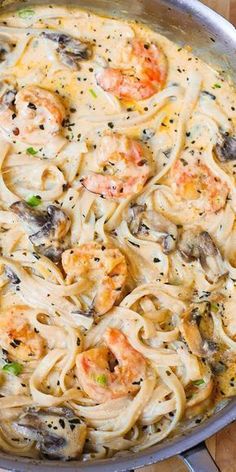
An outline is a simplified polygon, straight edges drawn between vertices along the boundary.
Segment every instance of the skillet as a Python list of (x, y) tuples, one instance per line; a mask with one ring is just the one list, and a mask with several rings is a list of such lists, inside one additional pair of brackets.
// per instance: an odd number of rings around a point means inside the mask
[[(227, 21), (197, 0), (76, 0), (58, 0), (50, 3), (65, 4), (85, 8), (97, 13), (139, 20), (181, 45), (186, 44), (190, 45), (194, 53), (216, 68), (222, 68), (236, 83), (236, 29)], [(236, 419), (236, 399), (232, 399), (209, 419), (202, 424), (195, 427), (184, 435), (169, 439), (144, 451), (134, 454), (130, 452), (108, 459), (85, 463), (81, 463), (73, 461), (65, 463), (57, 461), (44, 461), (15, 457), (0, 453), (0, 467), (18, 472), (75, 472), (126, 472), (161, 461), (172, 456), (179, 455), (188, 466), (191, 472), (215, 472), (219, 470), (205, 448), (204, 441), (209, 437)], [(46, 0), (38, 0), (32, 1), (26, 0), (0, 0), (0, 10), (14, 10), (30, 4), (39, 5), (46, 4)]]

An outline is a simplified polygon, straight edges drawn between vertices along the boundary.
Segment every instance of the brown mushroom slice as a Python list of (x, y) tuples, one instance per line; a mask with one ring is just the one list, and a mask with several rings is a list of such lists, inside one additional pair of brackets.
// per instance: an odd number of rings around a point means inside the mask
[(132, 213), (130, 225), (130, 229), (132, 233), (142, 239), (148, 240), (156, 242), (161, 243), (164, 254), (168, 254), (175, 250), (178, 234), (177, 226), (162, 215), (154, 211), (150, 210), (138, 211), (138, 208), (134, 207), (130, 209)]
[(186, 312), (182, 318), (179, 327), (181, 334), (186, 342), (190, 351), (198, 357), (211, 357), (218, 349), (218, 345), (212, 340), (207, 339), (202, 337), (198, 325), (199, 317), (198, 312), (195, 308), (193, 310)]
[(184, 232), (182, 236), (178, 245), (180, 252), (184, 258), (188, 262), (192, 262), (198, 259), (204, 271), (209, 282), (215, 282), (221, 277), (227, 274), (227, 270), (224, 263), (223, 259), (219, 251), (211, 237), (208, 232), (199, 229), (191, 230), (191, 229)]
[(5, 35), (0, 35), (0, 62), (2, 62), (6, 60), (8, 53), (9, 55), (12, 51), (14, 46), (8, 41)]
[(203, 357), (205, 354), (205, 352), (203, 348), (203, 341), (200, 332), (198, 328), (197, 322), (193, 315), (192, 311), (185, 313), (184, 317), (181, 320), (179, 328), (180, 328), (180, 332), (186, 342), (191, 353), (199, 357)]
[(30, 240), (33, 245), (37, 247), (40, 253), (48, 257), (53, 261), (56, 262), (60, 260), (61, 255), (65, 248), (64, 239), (70, 228), (70, 219), (62, 210), (53, 205), (47, 206), (47, 212), (40, 211), (31, 207), (25, 201), (19, 201), (12, 204), (10, 208), (19, 218), (24, 224)]
[(87, 433), (87, 428), (73, 412), (70, 408), (50, 408), (40, 410), (34, 409), (30, 409), (17, 420), (13, 425), (15, 430), (26, 438), (36, 441), (36, 446), (42, 455), (43, 456), (52, 459), (68, 460), (78, 458), (82, 453)]
[(228, 162), (236, 160), (236, 136), (231, 136), (227, 134), (226, 134), (221, 137), (220, 141), (216, 144), (215, 148), (215, 152), (218, 159), (222, 162)]
[(91, 50), (90, 46), (86, 43), (72, 37), (72, 36), (60, 33), (44, 32), (40, 34), (42, 37), (50, 40), (57, 44), (57, 51), (59, 55), (62, 62), (66, 65), (74, 69), (79, 69), (79, 62), (82, 60), (88, 60), (91, 56)]

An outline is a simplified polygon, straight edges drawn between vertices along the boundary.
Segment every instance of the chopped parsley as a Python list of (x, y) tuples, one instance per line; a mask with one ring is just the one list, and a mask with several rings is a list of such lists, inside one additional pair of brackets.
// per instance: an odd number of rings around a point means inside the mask
[(97, 95), (95, 91), (93, 90), (95, 89), (90, 88), (89, 91), (91, 95), (95, 98), (97, 98)]
[(2, 369), (4, 371), (10, 374), (17, 376), (22, 373), (23, 367), (20, 363), (16, 362), (11, 362), (13, 363), (8, 363), (3, 366)]
[(32, 207), (36, 207), (41, 204), (41, 197), (39, 196), (35, 196), (33, 195), (27, 199), (27, 203)]
[(202, 379), (197, 380), (193, 381), (193, 385), (198, 386), (202, 385), (206, 382)]
[(18, 16), (23, 19), (29, 19), (33, 17), (35, 13), (35, 11), (33, 9), (29, 8), (25, 8), (18, 11)]
[(105, 374), (101, 374), (102, 375), (98, 375), (96, 378), (96, 382), (102, 386), (106, 386), (107, 384), (107, 378)]
[(32, 147), (30, 147), (26, 149), (27, 154), (33, 155), (33, 156), (37, 154), (37, 151)]

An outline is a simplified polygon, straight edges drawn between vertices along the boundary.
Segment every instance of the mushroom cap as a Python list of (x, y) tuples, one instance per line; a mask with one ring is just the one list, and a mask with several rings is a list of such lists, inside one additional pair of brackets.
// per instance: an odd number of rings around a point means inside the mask
[(18, 421), (13, 424), (16, 431), (25, 437), (36, 441), (37, 447), (42, 455), (50, 459), (56, 459), (67, 460), (77, 458), (82, 452), (87, 433), (86, 425), (82, 423), (80, 419), (75, 415), (71, 409), (67, 408), (62, 408), (36, 409), (31, 408), (24, 414), (20, 417)]

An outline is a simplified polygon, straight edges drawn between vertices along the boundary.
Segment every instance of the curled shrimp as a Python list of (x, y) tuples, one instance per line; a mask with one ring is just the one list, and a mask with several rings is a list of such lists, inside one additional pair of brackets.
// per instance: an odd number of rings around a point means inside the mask
[(1, 347), (6, 350), (10, 359), (24, 361), (24, 362), (41, 359), (45, 348), (45, 343), (42, 337), (34, 329), (30, 324), (27, 315), (26, 306), (16, 305), (0, 313), (0, 339)]
[(88, 243), (65, 251), (62, 255), (62, 265), (68, 277), (69, 283), (78, 277), (85, 277), (92, 281), (93, 285), (93, 289), (97, 284), (97, 288), (91, 309), (92, 309), (98, 314), (103, 314), (110, 310), (114, 304), (119, 298), (126, 279), (127, 269), (125, 258), (122, 254), (119, 249), (113, 248), (108, 248), (104, 245), (101, 245), (97, 243)]
[[(113, 328), (108, 328), (105, 332), (103, 337), (105, 345), (85, 351), (77, 356), (76, 362), (78, 379), (83, 389), (87, 394), (91, 398), (98, 403), (102, 403), (112, 399), (124, 396), (128, 394), (135, 393), (139, 388), (140, 382), (144, 379), (146, 370), (146, 362), (143, 356), (131, 346), (126, 337), (120, 330)], [(114, 364), (118, 363), (114, 368)]]
[(123, 198), (139, 192), (143, 187), (150, 174), (150, 166), (147, 160), (144, 156), (144, 151), (142, 145), (138, 142), (123, 135), (114, 134), (107, 134), (102, 137), (96, 153), (96, 160), (98, 172), (89, 175), (81, 180), (84, 187), (91, 192), (101, 195), (106, 198)]
[(0, 127), (3, 132), (8, 138), (15, 139), (32, 144), (44, 144), (53, 136), (59, 133), (65, 114), (65, 109), (58, 96), (51, 92), (38, 86), (33, 85), (22, 88), (19, 92), (12, 90), (7, 91), (1, 100), (0, 107)]
[[(203, 163), (198, 159), (191, 164), (184, 159), (179, 159), (172, 168), (172, 175), (173, 187), (177, 195), (186, 200), (195, 202), (198, 209), (202, 207), (204, 212), (212, 213), (221, 210), (225, 205), (229, 190), (228, 185), (224, 182), (212, 172), (208, 166)], [(201, 206), (201, 200), (203, 202)], [(199, 201), (200, 205), (197, 205)]]
[(128, 45), (125, 52), (129, 55), (128, 56), (125, 61), (130, 64), (129, 70), (124, 70), (116, 68), (105, 68), (95, 76), (99, 86), (104, 90), (111, 93), (121, 99), (126, 99), (141, 100), (149, 98), (163, 87), (167, 76), (167, 60), (162, 50), (156, 44), (150, 43), (146, 43), (140, 40), (134, 39)]

